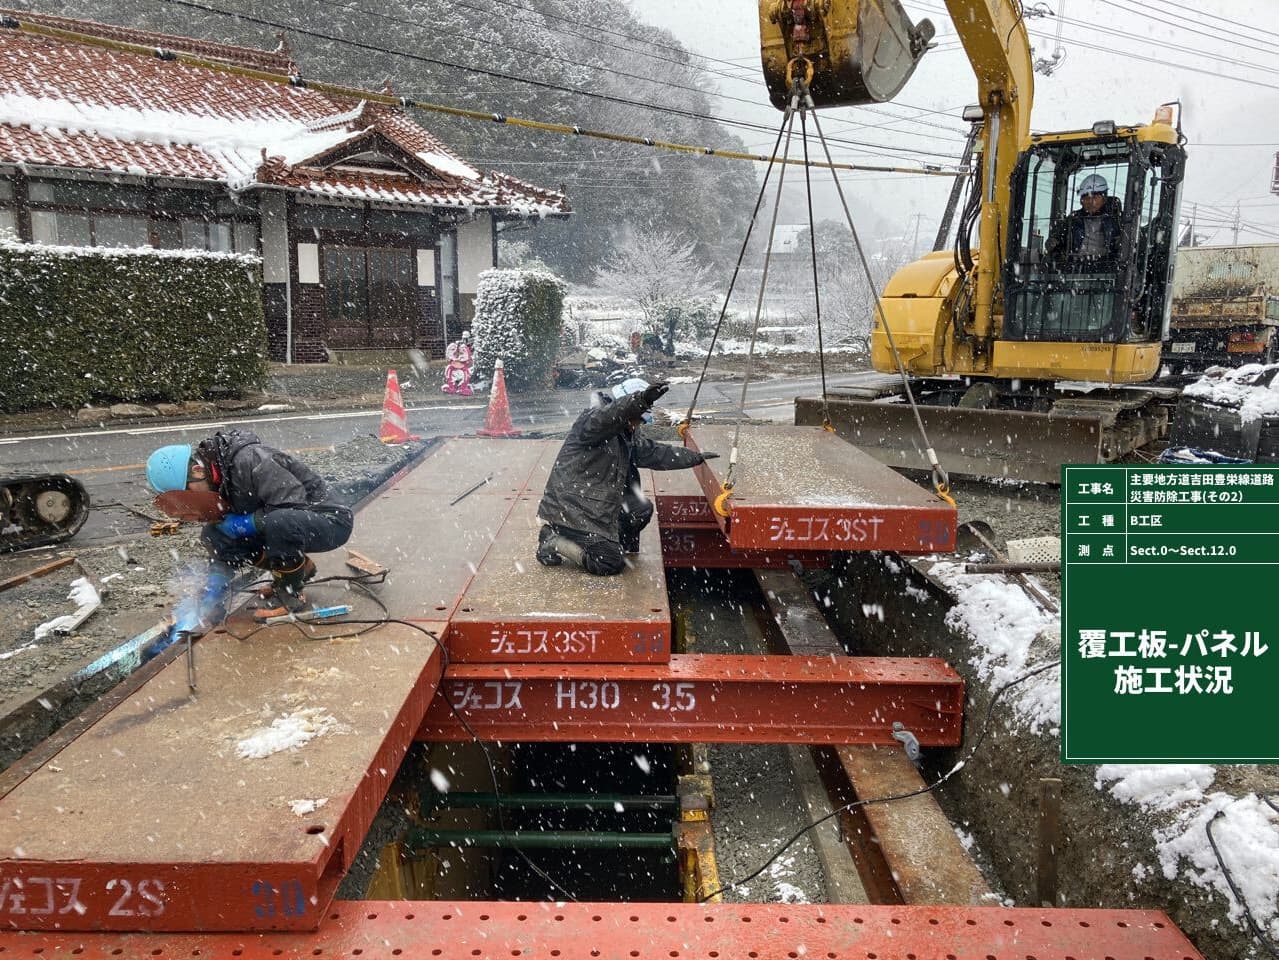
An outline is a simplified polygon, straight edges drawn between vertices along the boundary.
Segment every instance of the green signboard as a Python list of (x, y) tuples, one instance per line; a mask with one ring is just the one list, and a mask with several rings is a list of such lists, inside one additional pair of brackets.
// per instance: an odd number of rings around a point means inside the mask
[(1139, 762), (1279, 762), (1279, 732), (1270, 709), (1279, 698), (1279, 468), (1244, 466), (1093, 466), (1063, 466), (1062, 496), (1063, 682), (1062, 760), (1066, 763)]

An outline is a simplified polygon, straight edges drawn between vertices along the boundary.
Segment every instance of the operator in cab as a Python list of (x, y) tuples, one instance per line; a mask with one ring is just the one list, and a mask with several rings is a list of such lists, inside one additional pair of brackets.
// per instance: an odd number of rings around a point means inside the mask
[(594, 393), (590, 407), (577, 418), (555, 460), (539, 509), (540, 529), (536, 557), (544, 566), (558, 566), (566, 560), (595, 576), (620, 575), (627, 566), (626, 556), (639, 553), (641, 532), (651, 520), (655, 507), (641, 492), (639, 468), (668, 470), (691, 468), (719, 455), (656, 442), (642, 435), (641, 424), (652, 422), (651, 407), (670, 389), (667, 383), (630, 378), (608, 391)]
[(1078, 189), (1080, 208), (1055, 224), (1051, 229), (1046, 253), (1050, 259), (1084, 267), (1111, 268), (1117, 260), (1121, 238), (1121, 207), (1118, 198), (1109, 197), (1107, 180), (1099, 174), (1090, 174), (1080, 181)]
[(348, 507), (329, 501), (326, 483), (314, 470), (290, 454), (265, 445), (254, 433), (233, 429), (205, 439), (197, 445), (179, 444), (162, 447), (153, 452), (146, 463), (147, 482), (156, 493), (184, 490), (217, 493), (230, 509), (221, 521), (205, 524), (200, 537), (212, 559), (202, 606), (217, 609), (237, 567), (252, 565), (269, 570), (272, 580), (253, 616), (257, 621), (304, 611), (309, 607), (302, 586), (316, 575), (316, 565), (307, 554), (332, 550), (346, 543), (353, 529), (353, 513)]

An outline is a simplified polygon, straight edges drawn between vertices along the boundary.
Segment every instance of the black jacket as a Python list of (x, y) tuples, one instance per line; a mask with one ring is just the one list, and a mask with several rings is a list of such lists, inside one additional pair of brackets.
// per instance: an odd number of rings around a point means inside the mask
[[(1077, 255), (1083, 245), (1087, 219), (1091, 219), (1081, 210), (1076, 210), (1054, 225), (1050, 232), (1046, 253), (1051, 258), (1061, 259)], [(1108, 196), (1098, 216), (1101, 222), (1101, 234), (1106, 251), (1100, 259), (1114, 261), (1118, 255), (1121, 236), (1120, 218), (1121, 208), (1118, 198)]]
[(220, 432), (200, 443), (197, 453), (215, 467), (218, 479), (217, 491), (230, 505), (232, 512), (242, 514), (264, 512), (283, 507), (304, 507), (324, 502), (328, 496), (325, 481), (309, 467), (289, 454), (264, 445), (255, 433), (233, 429), (224, 433)]
[(631, 394), (615, 402), (608, 393), (596, 393), (591, 407), (578, 417), (559, 452), (549, 477), (538, 512), (543, 521), (614, 541), (619, 541), (618, 520), (628, 491), (639, 487), (639, 467), (663, 470), (690, 468), (705, 461), (701, 454), (688, 449), (651, 441), (630, 428), (630, 421), (640, 419), (646, 408), (641, 394)]

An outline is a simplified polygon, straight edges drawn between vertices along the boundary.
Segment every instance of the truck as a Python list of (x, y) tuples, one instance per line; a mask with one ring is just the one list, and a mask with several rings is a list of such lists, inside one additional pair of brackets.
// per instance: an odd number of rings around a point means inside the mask
[(1212, 366), (1237, 367), (1247, 363), (1271, 363), (1279, 360), (1279, 244), (1185, 247), (1177, 250), (1169, 328), (1162, 352), (1162, 364), (1174, 375), (1189, 371), (1202, 371)]

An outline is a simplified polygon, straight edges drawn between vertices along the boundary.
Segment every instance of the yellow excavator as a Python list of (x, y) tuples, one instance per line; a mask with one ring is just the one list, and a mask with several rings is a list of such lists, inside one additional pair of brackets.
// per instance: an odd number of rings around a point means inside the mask
[[(1184, 151), (1171, 103), (1159, 107), (1151, 124), (1126, 126), (1107, 119), (1078, 130), (1046, 134), (1029, 132), (1034, 88), (1030, 42), (1018, 0), (944, 0), (977, 79), (978, 104), (965, 110), (975, 143), (953, 249), (939, 249), (897, 271), (882, 291), (871, 334), (871, 365), (883, 374), (844, 394), (797, 402), (797, 423), (821, 423), (827, 416), (840, 434), (893, 466), (926, 467), (914, 416), (901, 400), (900, 370), (909, 377), (929, 435), (945, 465), (954, 472), (1058, 482), (1060, 463), (1109, 461), (1167, 432), (1168, 405), (1177, 390), (1155, 386), (1169, 314)], [(805, 78), (816, 109), (888, 101), (904, 86), (934, 36), (931, 22), (913, 25), (897, 0), (759, 0), (763, 70), (774, 104), (784, 107), (799, 76)]]

